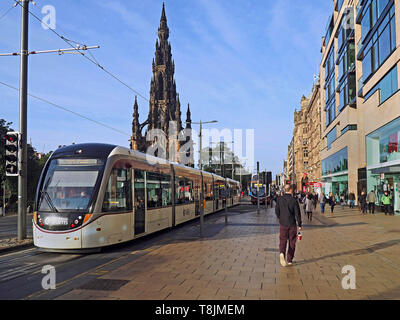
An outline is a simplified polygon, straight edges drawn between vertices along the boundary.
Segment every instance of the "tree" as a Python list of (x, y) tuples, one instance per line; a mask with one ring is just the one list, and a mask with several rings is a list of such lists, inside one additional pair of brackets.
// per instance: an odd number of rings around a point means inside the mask
[[(6, 177), (5, 170), (5, 142), (4, 135), (9, 131), (14, 131), (11, 127), (12, 123), (0, 118), (0, 174), (2, 185), (5, 183), (7, 192), (7, 200), (9, 204), (9, 211), (17, 211), (18, 189), (18, 177)], [(27, 154), (28, 158), (27, 167), (27, 178), (28, 182), (27, 187), (27, 205), (33, 208), (34, 204), (37, 185), (43, 168), (47, 160), (51, 154), (51, 152), (38, 159), (36, 150), (32, 146), (28, 144)], [(3, 188), (1, 188), (1, 200), (3, 197)]]

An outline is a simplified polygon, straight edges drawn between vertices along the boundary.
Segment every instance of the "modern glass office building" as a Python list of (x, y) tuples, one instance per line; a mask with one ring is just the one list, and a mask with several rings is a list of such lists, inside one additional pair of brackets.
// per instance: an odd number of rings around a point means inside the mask
[(391, 0), (360, 0), (357, 12), (356, 22), (361, 25), (361, 36), (358, 42), (359, 51), (356, 59), (362, 63), (362, 77), (358, 80), (362, 87), (363, 128), (365, 135), (365, 142), (367, 186), (367, 192), (374, 190), (377, 196), (376, 205), (382, 205), (381, 198), (386, 190), (392, 196), (391, 211), (400, 215), (400, 128), (400, 116), (399, 73), (398, 62), (400, 58), (400, 54), (397, 44), (399, 40), (399, 22), (397, 1)]

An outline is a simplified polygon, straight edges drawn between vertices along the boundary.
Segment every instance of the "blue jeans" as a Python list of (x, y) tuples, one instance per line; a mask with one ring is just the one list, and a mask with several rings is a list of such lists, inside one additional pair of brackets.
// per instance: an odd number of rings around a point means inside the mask
[(354, 208), (355, 201), (354, 200), (350, 200), (350, 208)]
[(325, 207), (325, 203), (320, 203), (321, 211), (321, 213), (324, 213)]

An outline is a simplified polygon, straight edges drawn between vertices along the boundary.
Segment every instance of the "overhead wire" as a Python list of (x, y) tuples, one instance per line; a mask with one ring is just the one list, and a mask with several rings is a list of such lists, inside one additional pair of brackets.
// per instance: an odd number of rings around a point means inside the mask
[[(120, 130), (98, 121), (90, 118), (86, 116), (71, 110), (48, 100), (32, 94), (28, 93), (28, 96), (50, 105), (57, 108), (65, 111), (75, 115), (84, 119), (92, 122), (109, 129), (124, 135), (126, 135), (130, 137), (130, 134), (122, 131)], [(4, 82), (0, 81), (0, 84), (7, 87), (17, 91), (19, 91), (19, 89), (11, 85)]]
[(13, 4), (10, 8), (5, 11), (6, 12), (0, 15), (0, 20), (1, 20), (8, 15), (9, 12), (15, 7), (16, 7), (16, 4)]
[[(110, 76), (123, 85), (129, 89), (137, 95), (148, 102), (149, 102), (149, 99), (133, 88), (114, 74), (106, 69), (105, 67), (98, 63), (96, 59), (92, 59), (87, 56), (77, 48), (69, 42), (75, 42), (77, 45), (77, 42), (68, 39), (62, 35), (60, 34), (55, 30), (51, 28), (48, 29), (52, 32), (65, 42), (85, 58), (92, 63), (98, 67)], [(29, 14), (30, 14), (37, 20), (42, 24), (42, 20), (36, 15), (28, 9)], [(22, 4), (16, 0), (13, 0), (14, 2), (22, 7), (23, 7), (23, 4)], [(92, 57), (95, 57), (92, 55), (91, 53)]]

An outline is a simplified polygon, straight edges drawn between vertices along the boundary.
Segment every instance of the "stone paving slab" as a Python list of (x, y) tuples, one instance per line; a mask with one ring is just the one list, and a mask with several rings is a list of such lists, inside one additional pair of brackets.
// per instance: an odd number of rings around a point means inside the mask
[[(273, 209), (262, 210), (258, 216), (255, 211), (246, 212), (229, 216), (229, 223), (225, 225), (223, 217), (206, 222), (204, 239), (192, 238), (197, 230), (184, 227), (177, 233), (172, 232), (169, 239), (137, 259), (101, 276), (100, 279), (113, 279), (126, 280), (130, 282), (115, 291), (101, 291), (73, 290), (57, 299), (129, 299), (218, 300), (264, 300), (268, 299), (301, 300), (396, 299), (400, 299), (400, 217), (386, 216), (382, 214), (361, 216), (357, 209), (345, 209), (337, 208), (335, 212), (322, 215), (316, 212), (312, 222), (307, 221), (303, 214), (304, 225), (303, 240), (297, 243), (295, 265), (290, 267), (281, 267), (279, 263), (279, 226)], [(341, 269), (347, 265), (355, 266), (356, 274), (356, 290), (343, 290), (342, 285), (343, 274)]]

